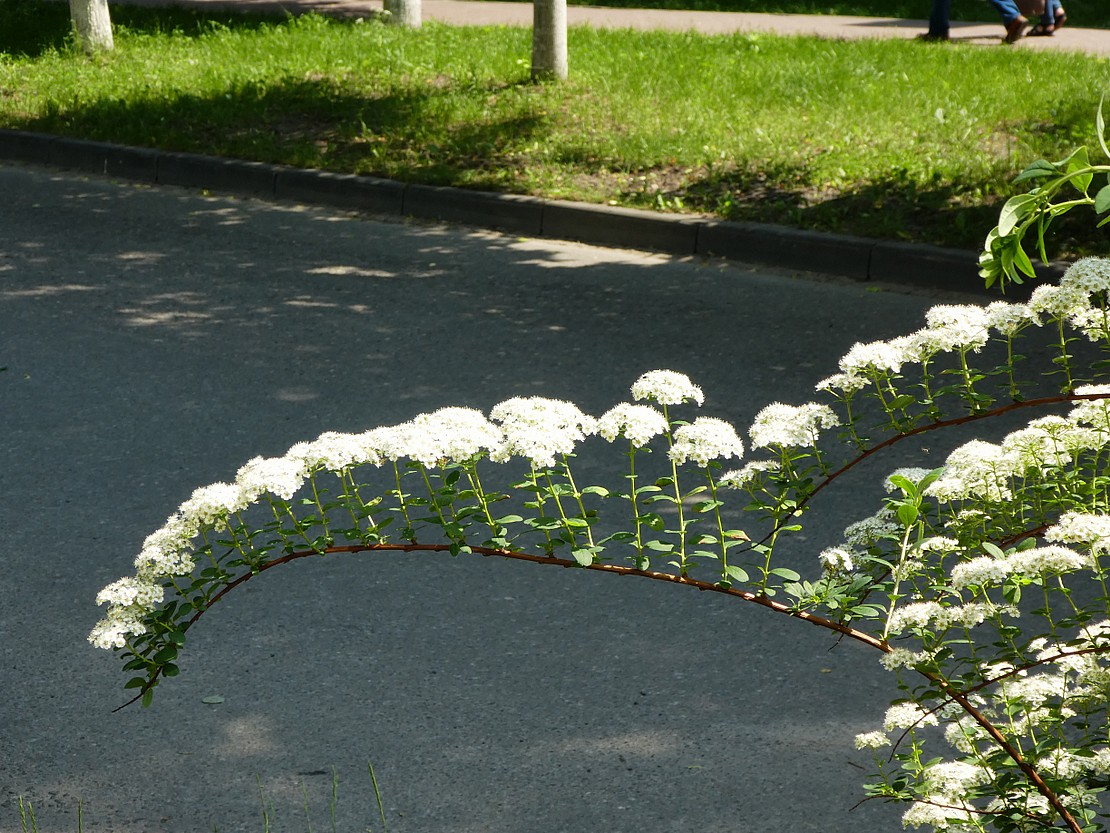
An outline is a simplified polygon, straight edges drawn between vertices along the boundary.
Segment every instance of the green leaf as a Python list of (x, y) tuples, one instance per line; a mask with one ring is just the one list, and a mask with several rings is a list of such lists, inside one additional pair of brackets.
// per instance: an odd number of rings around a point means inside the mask
[(1027, 254), (1019, 243), (1014, 249), (1014, 265), (1022, 272), (1030, 277), (1036, 277), (1036, 272)]
[(610, 491), (602, 486), (591, 485), (593, 486), (588, 486), (582, 490), (582, 495), (590, 494), (594, 494), (604, 498), (610, 496)]
[(125, 689), (140, 688), (147, 683), (147, 678), (143, 677), (133, 677), (126, 682), (124, 686)]
[(983, 549), (989, 554), (996, 558), (1001, 559), (1005, 558), (1005, 552), (995, 544), (989, 541), (984, 541), (982, 544)]
[(142, 695), (141, 704), (143, 708), (149, 707), (152, 701), (153, 695), (153, 686), (145, 690)]
[(1058, 175), (1059, 171), (1054, 165), (1046, 160), (1037, 160), (1020, 173), (1013, 181), (1015, 184), (1032, 179)]
[(1097, 214), (1102, 214), (1110, 210), (1110, 185), (1105, 185), (1096, 194), (1094, 202), (1094, 209)]
[[(1067, 173), (1070, 174), (1090, 168), (1090, 164), (1087, 149), (1081, 146), (1070, 156), (1068, 162)], [(1093, 172), (1089, 172), (1073, 177), (1069, 180), (1077, 190), (1085, 195), (1093, 179)]]
[(669, 543), (653, 539), (644, 543), (645, 548), (661, 552), (669, 552), (673, 551), (673, 545)]
[(910, 504), (900, 504), (897, 509), (897, 515), (900, 522), (904, 527), (909, 527), (916, 523), (919, 513), (918, 508)]
[(775, 568), (770, 570), (770, 574), (780, 577), (788, 581), (798, 581), (802, 577), (796, 572), (787, 568)]
[(741, 582), (749, 582), (749, 577), (745, 570), (740, 567), (733, 565), (728, 565), (725, 569), (726, 573), (731, 577)]
[(515, 514), (511, 514), (495, 519), (495, 523), (502, 525), (506, 525), (523, 521), (521, 516)]
[(998, 235), (1002, 238), (1008, 237), (1021, 220), (1031, 213), (1038, 199), (1037, 195), (1029, 194), (1021, 194), (1010, 198), (1004, 205), (1000, 213), (998, 228)]
[(572, 555), (579, 565), (584, 566), (589, 566), (593, 563), (594, 555), (590, 549), (584, 548), (580, 548), (572, 551)]
[(158, 651), (154, 657), (154, 661), (159, 664), (166, 664), (177, 658), (178, 652), (176, 645), (167, 645)]

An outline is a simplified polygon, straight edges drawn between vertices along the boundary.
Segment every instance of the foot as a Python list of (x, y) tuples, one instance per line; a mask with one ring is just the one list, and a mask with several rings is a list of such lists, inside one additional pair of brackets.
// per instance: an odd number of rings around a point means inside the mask
[(1023, 37), (1029, 22), (1024, 16), (1019, 16), (1006, 26), (1006, 33), (1003, 39), (1003, 43), (1010, 44), (1015, 43)]
[(1035, 37), (1052, 36), (1054, 33), (1054, 25), (1049, 25), (1037, 24), (1031, 28), (1027, 34), (1028, 37)]
[(940, 33), (927, 32), (917, 36), (917, 40), (924, 42), (948, 42), (950, 39), (948, 33), (938, 34)]
[(1067, 16), (1062, 8), (1059, 8), (1055, 17), (1055, 28), (1057, 29), (1063, 26), (1067, 20)]

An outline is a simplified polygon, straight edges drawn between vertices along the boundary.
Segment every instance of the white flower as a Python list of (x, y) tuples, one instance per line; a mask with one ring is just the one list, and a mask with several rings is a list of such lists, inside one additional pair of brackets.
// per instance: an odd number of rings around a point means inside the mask
[(951, 538), (940, 536), (936, 536), (922, 540), (918, 546), (919, 552), (934, 552), (949, 553), (958, 550), (960, 546), (958, 541)]
[(774, 472), (780, 469), (781, 465), (778, 461), (766, 460), (749, 462), (739, 469), (726, 472), (718, 478), (718, 486), (725, 488), (738, 489), (748, 488), (758, 480), (764, 472)]
[(955, 350), (979, 350), (985, 345), (989, 337), (989, 321), (987, 313), (983, 308), (970, 305), (936, 305), (926, 313), (927, 328), (921, 333), (923, 340), (937, 352), (947, 352)]
[(597, 433), (609, 442), (614, 442), (618, 436), (623, 435), (634, 447), (641, 448), (656, 436), (666, 433), (668, 425), (664, 415), (651, 406), (622, 403), (609, 410), (598, 419)]
[(102, 589), (96, 597), (96, 604), (101, 605), (106, 603), (123, 607), (135, 606), (144, 610), (150, 610), (163, 600), (164, 591), (161, 585), (135, 577), (124, 577)]
[(1061, 288), (1078, 290), (1089, 295), (1110, 290), (1110, 259), (1098, 257), (1086, 257), (1074, 262), (1066, 271), (1060, 282)]
[(493, 424), (479, 410), (459, 407), (446, 407), (428, 414), (419, 415), (411, 421), (412, 429), (426, 437), (429, 448), (421, 462), (433, 454), (435, 462), (446, 461), (460, 463), (469, 461), (483, 454), (496, 455), (499, 451), (503, 441), (501, 429)]
[(891, 744), (889, 737), (884, 732), (878, 731), (868, 732), (855, 735), (855, 749), (874, 748), (880, 748)]
[(162, 527), (147, 536), (140, 552), (135, 561), (135, 566), (141, 578), (148, 579), (177, 575), (189, 575), (194, 568), (195, 564), (192, 558), (192, 538), (200, 531), (195, 521), (180, 514), (175, 514), (168, 519)]
[(88, 636), (88, 641), (96, 647), (109, 650), (126, 647), (128, 635), (141, 635), (147, 631), (146, 627), (140, 622), (137, 615), (131, 608), (118, 608), (109, 612), (108, 616), (96, 624)]
[(200, 525), (209, 525), (224, 519), (230, 514), (240, 511), (248, 506), (250, 501), (240, 485), (219, 482), (196, 489), (191, 496), (180, 508), (181, 515)]
[(1009, 476), (1015, 473), (1014, 461), (1006, 457), (1001, 446), (978, 440), (974, 440), (952, 451), (947, 459), (942, 475), (928, 487), (925, 493), (943, 501), (953, 501), (974, 497), (994, 501), (1007, 501), (1012, 495), (1007, 485)]
[(924, 773), (924, 778), (932, 788), (947, 796), (964, 796), (970, 788), (988, 783), (995, 777), (990, 768), (960, 761), (943, 761), (927, 768)]
[(903, 815), (902, 822), (904, 827), (913, 827), (930, 826), (938, 830), (943, 830), (974, 818), (973, 812), (967, 810), (951, 807), (947, 796), (926, 796), (924, 801), (914, 801), (910, 807)]
[(693, 383), (686, 375), (675, 371), (665, 370), (654, 370), (641, 375), (631, 388), (632, 397), (637, 401), (647, 399), (653, 400), (663, 405), (681, 404), (687, 401), (694, 401), (700, 406), (704, 401), (704, 396), (701, 388)]
[(974, 586), (981, 587), (1000, 584), (1011, 574), (1011, 566), (1006, 559), (998, 559), (991, 556), (981, 556), (954, 566), (951, 573), (951, 584), (956, 589), (963, 589)]
[(1110, 431), (1110, 404), (1107, 400), (1110, 395), (1110, 385), (1088, 385), (1078, 387), (1074, 390), (1075, 395), (1101, 397), (1084, 401), (1079, 401), (1073, 408), (1068, 418), (1074, 422), (1089, 425), (1104, 432)]
[(724, 420), (710, 417), (700, 417), (690, 424), (681, 426), (674, 431), (674, 443), (668, 454), (673, 461), (680, 465), (691, 459), (703, 467), (712, 459), (742, 458), (743, 452), (743, 445), (733, 426)]
[(839, 361), (840, 371), (850, 376), (864, 376), (893, 374), (898, 372), (904, 360), (904, 351), (884, 341), (876, 341), (868, 343), (856, 343)]
[(338, 472), (356, 465), (367, 463), (379, 466), (381, 459), (375, 450), (367, 446), (359, 435), (336, 432), (325, 432), (313, 441), (297, 443), (286, 452), (285, 458), (307, 471), (322, 469)]
[(867, 386), (868, 380), (862, 376), (846, 373), (840, 373), (826, 378), (815, 385), (815, 390), (834, 392), (838, 390), (845, 394), (855, 393)]
[(1110, 516), (1071, 512), (1067, 512), (1059, 518), (1056, 524), (1045, 531), (1044, 536), (1046, 540), (1067, 543), (1078, 543), (1085, 544), (1099, 551), (1110, 551)]
[(994, 301), (986, 307), (987, 324), (1004, 336), (1010, 338), (1016, 335), (1035, 321), (1036, 315), (1024, 304), (1014, 304), (1003, 301)]
[(831, 573), (842, 572), (850, 572), (853, 568), (853, 553), (849, 550), (842, 547), (831, 547), (825, 549), (819, 554), (818, 558), (825, 570)]
[(846, 527), (843, 533), (846, 542), (854, 547), (863, 548), (869, 547), (900, 532), (901, 528), (894, 520), (894, 513), (890, 508), (885, 506), (874, 515), (853, 523)]
[(884, 718), (883, 729), (887, 732), (914, 728), (927, 725), (938, 725), (937, 717), (933, 714), (925, 711), (918, 704), (909, 701), (891, 705), (887, 710)]
[(929, 651), (914, 652), (903, 648), (894, 648), (883, 654), (879, 662), (886, 669), (891, 671), (901, 668), (912, 668), (934, 657), (934, 653)]
[[(1084, 292), (1074, 288), (1045, 284), (1037, 287), (1032, 293), (1027, 306), (1030, 311), (1038, 316), (1046, 315), (1054, 319), (1065, 319), (1081, 313), (1090, 307), (1089, 296)], [(1040, 323), (1039, 317), (1035, 322)]]
[(530, 460), (534, 467), (543, 468), (555, 465), (556, 455), (572, 454), (576, 443), (596, 432), (596, 420), (585, 414), (570, 402), (538, 397), (519, 397), (502, 402), (491, 411), (490, 419), (503, 425), (504, 445), (490, 458), (502, 463), (515, 456)]
[(1001, 446), (1004, 455), (1012, 461), (1014, 469), (1019, 473), (1031, 468), (1044, 470), (1050, 467), (1062, 467), (1071, 461), (1071, 455), (1058, 438), (1044, 428), (1032, 425), (1014, 432), (1003, 439)]
[(753, 447), (758, 448), (773, 446), (790, 447), (809, 447), (815, 445), (820, 430), (840, 425), (839, 417), (827, 406), (811, 402), (797, 407), (775, 402), (764, 407), (757, 415), (749, 431)]
[(269, 458), (255, 457), (239, 469), (236, 476), (236, 484), (242, 489), (245, 499), (251, 502), (266, 493), (271, 493), (284, 500), (290, 500), (305, 481), (307, 475), (303, 461), (284, 458)]
[(937, 602), (917, 602), (908, 604), (896, 609), (890, 617), (889, 624), (890, 631), (895, 633), (912, 628), (925, 628), (931, 621), (941, 619), (946, 609)]
[(1062, 546), (1046, 546), (1031, 549), (1016, 553), (1007, 558), (1013, 572), (1022, 575), (1039, 575), (1047, 573), (1059, 574), (1081, 569), (1092, 568), (1093, 561), (1088, 557)]

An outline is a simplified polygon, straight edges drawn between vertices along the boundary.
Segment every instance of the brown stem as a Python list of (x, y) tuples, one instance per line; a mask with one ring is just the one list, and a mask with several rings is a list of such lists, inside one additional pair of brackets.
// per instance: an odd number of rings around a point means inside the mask
[[(582, 566), (576, 560), (484, 547), (472, 547), (470, 552), (487, 557), (497, 557), (569, 568), (588, 569), (619, 575), (633, 575), (692, 587), (699, 590), (723, 593), (839, 633), (887, 653), (892, 650), (887, 642), (846, 625), (805, 611), (798, 611), (765, 596), (688, 577), (655, 571), (642, 571), (629, 566), (598, 563)], [(982, 726), (1003, 751), (1012, 758), (1038, 790), (1051, 804), (1073, 833), (1083, 833), (1082, 829), (1035, 769), (1025, 761), (1019, 750), (1009, 743), (994, 725), (942, 676), (931, 672), (918, 672), (935, 683)], [(268, 569), (302, 558), (327, 554), (383, 551), (412, 552), (449, 552), (453, 547), (445, 544), (362, 544), (329, 547), (322, 551), (309, 550), (289, 553), (259, 566), (257, 570), (243, 574), (227, 584), (187, 621), (181, 631), (186, 631), (209, 609), (233, 589)], [(113, 711), (118, 711), (140, 699), (156, 682), (162, 671), (159, 667), (136, 696)]]
[[(634, 575), (660, 581), (689, 586), (702, 591), (718, 592), (744, 600), (847, 636), (884, 652), (888, 652), (892, 649), (886, 642), (842, 623), (803, 611), (795, 610), (766, 596), (683, 576), (655, 571), (645, 571), (622, 565), (595, 563), (584, 567), (575, 560), (508, 550), (480, 547), (470, 547), (472, 553), (486, 557), (497, 557), (570, 568), (587, 569), (620, 575)], [(220, 591), (210, 598), (180, 629), (186, 631), (206, 612), (229, 592), (254, 576), (274, 567), (305, 557), (339, 553), (355, 553), (371, 551), (418, 552), (449, 552), (452, 546), (444, 544), (361, 544), (329, 547), (321, 551), (310, 550), (293, 552), (264, 563), (254, 571), (245, 573), (222, 587)], [(158, 667), (135, 697), (113, 710), (118, 711), (140, 699), (156, 682), (162, 671)]]

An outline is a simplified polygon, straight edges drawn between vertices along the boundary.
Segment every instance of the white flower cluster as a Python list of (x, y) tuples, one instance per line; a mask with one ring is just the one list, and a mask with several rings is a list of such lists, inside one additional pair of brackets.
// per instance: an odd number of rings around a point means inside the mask
[(938, 725), (938, 720), (935, 714), (926, 711), (915, 702), (907, 701), (891, 705), (887, 710), (884, 717), (883, 728), (886, 732), (916, 728), (929, 725)]
[(1059, 574), (1093, 567), (1093, 559), (1061, 546), (1046, 546), (1013, 553), (1004, 559), (991, 556), (980, 556), (954, 566), (951, 573), (951, 583), (954, 588), (961, 589), (999, 585), (1012, 575), (1038, 576), (1048, 574)]
[(1110, 259), (1098, 257), (1086, 257), (1075, 261), (1066, 271), (1060, 282), (1060, 286), (1079, 291), (1088, 295), (1110, 291)]
[(946, 461), (944, 470), (940, 477), (928, 486), (925, 493), (943, 501), (952, 501), (975, 498), (996, 502), (1007, 501), (1013, 496), (1008, 486), (1009, 478), (1018, 472), (1014, 461), (1006, 456), (1001, 446), (980, 440), (973, 440), (951, 452)]
[(818, 558), (825, 570), (830, 573), (851, 572), (854, 568), (853, 557), (857, 555), (850, 550), (842, 547), (831, 547), (825, 549), (819, 554)]
[(999, 606), (989, 602), (973, 602), (962, 605), (945, 605), (934, 601), (910, 603), (894, 610), (889, 619), (889, 629), (891, 633), (899, 633), (906, 630), (927, 628), (932, 623), (939, 632), (954, 626), (972, 628), (997, 615), (1002, 614), (1016, 617), (1020, 614), (1016, 607), (1009, 605)]
[(636, 448), (644, 447), (653, 437), (666, 433), (668, 425), (664, 415), (651, 406), (622, 403), (609, 410), (598, 419), (597, 433), (609, 442), (613, 442), (622, 435)]
[(856, 734), (854, 741), (856, 749), (872, 748), (875, 749), (891, 745), (890, 739), (884, 732), (878, 731)]
[(1087, 544), (1093, 550), (1100, 552), (1110, 551), (1110, 515), (1097, 515), (1080, 512), (1064, 512), (1058, 521), (1045, 531), (1045, 541), (1058, 541), (1065, 544)]
[(880, 664), (887, 670), (891, 671), (901, 668), (913, 668), (933, 658), (936, 654), (931, 651), (922, 651), (914, 652), (904, 648), (894, 648), (880, 657)]
[(843, 534), (846, 543), (853, 547), (865, 549), (874, 545), (882, 540), (896, 536), (900, 533), (901, 528), (895, 519), (894, 511), (887, 506), (883, 506), (875, 515), (855, 522), (846, 527)]
[(691, 400), (700, 406), (705, 401), (702, 389), (691, 381), (688, 376), (675, 371), (665, 370), (654, 370), (644, 374), (630, 387), (633, 398), (638, 401), (648, 399), (663, 405), (681, 404)]
[(1110, 279), (1110, 260), (1102, 258), (1087, 258), (1074, 263), (1058, 285), (1041, 285), (1035, 289), (1028, 303), (995, 302), (985, 307), (969, 305), (937, 305), (927, 312), (925, 327), (916, 332), (889, 340), (855, 344), (839, 361), (840, 373), (822, 380), (815, 389), (848, 395), (862, 389), (871, 381), (887, 378), (899, 373), (905, 364), (922, 363), (941, 353), (978, 351), (986, 344), (992, 331), (1010, 339), (1029, 326), (1041, 326), (1046, 320), (1059, 321), (1082, 331), (1092, 341), (1110, 339), (1110, 316), (1104, 311), (1102, 303), (1092, 305), (1091, 296), (1107, 300), (1107, 284)]
[(759, 412), (749, 430), (753, 448), (774, 446), (785, 447), (810, 447), (815, 446), (821, 430), (841, 425), (839, 419), (833, 410), (827, 406), (815, 403), (793, 406), (777, 402), (768, 405)]
[(767, 472), (775, 472), (781, 470), (781, 465), (778, 461), (766, 460), (748, 462), (739, 469), (729, 471), (722, 474), (718, 480), (718, 486), (726, 488), (737, 489), (749, 488)]
[(710, 417), (699, 417), (692, 423), (681, 426), (674, 431), (674, 442), (669, 452), (669, 457), (679, 465), (691, 460), (702, 466), (707, 465), (710, 460), (736, 458), (741, 458), (743, 454), (743, 444), (733, 425), (723, 420)]
[(490, 459), (501, 463), (515, 456), (530, 460), (534, 467), (543, 468), (554, 466), (558, 455), (567, 455), (572, 453), (577, 443), (596, 432), (597, 424), (595, 419), (586, 415), (572, 403), (538, 397), (517, 397), (501, 403), (492, 409), (490, 419), (501, 424), (503, 433), (503, 445)]

